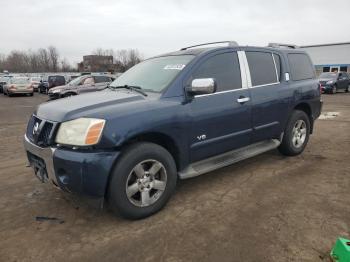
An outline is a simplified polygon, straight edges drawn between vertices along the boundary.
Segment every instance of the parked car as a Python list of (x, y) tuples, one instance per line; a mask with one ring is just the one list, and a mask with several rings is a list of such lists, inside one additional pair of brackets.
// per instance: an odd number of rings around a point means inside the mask
[(24, 143), (29, 161), (39, 179), (44, 182), (51, 181), (64, 191), (75, 193), (97, 201), (101, 207), (104, 200), (116, 212), (127, 218), (136, 219), (146, 217), (160, 210), (167, 202), (175, 189), (177, 180), (197, 176), (276, 148), (284, 155), (294, 156), (303, 152), (313, 131), (315, 121), (320, 114), (322, 105), (319, 86), (310, 57), (303, 51), (274, 44), (264, 48), (260, 47), (239, 46), (233, 42), (227, 47), (194, 48), (202, 45), (184, 48), (179, 51), (148, 59), (134, 66), (114, 81), (107, 90), (41, 104), (37, 109), (28, 123)]
[(33, 88), (35, 92), (38, 92), (38, 87), (42, 79), (40, 78), (42, 77), (31, 77), (30, 81), (31, 81)]
[(62, 75), (51, 75), (46, 78), (44, 78), (38, 88), (40, 93), (44, 93), (48, 94), (48, 91), (52, 88), (56, 87), (57, 86), (62, 86), (66, 84), (66, 80), (64, 76)]
[(5, 86), (12, 76), (3, 76), (1, 77), (0, 78), (0, 93), (3, 93), (3, 87)]
[(4, 84), (3, 91), (4, 95), (8, 95), (9, 97), (15, 94), (28, 94), (31, 96), (33, 96), (34, 91), (31, 81), (30, 83), (30, 78), (26, 77), (14, 77), (10, 79), (5, 86)]
[(100, 91), (106, 88), (114, 79), (110, 76), (103, 75), (99, 75), (93, 76), (84, 75), (70, 81), (67, 85), (55, 87), (50, 89), (48, 93), (49, 97), (51, 100), (80, 94), (89, 92)]
[(329, 93), (333, 94), (337, 93), (338, 90), (344, 90), (345, 92), (349, 92), (350, 86), (350, 78), (348, 73), (344, 72), (324, 72), (326, 73), (322, 73), (319, 77), (319, 82), (321, 86), (321, 89), (323, 93)]
[(46, 76), (47, 77), (43, 77), (40, 82), (38, 86), (38, 92), (41, 93), (47, 93), (48, 91), (48, 77)]

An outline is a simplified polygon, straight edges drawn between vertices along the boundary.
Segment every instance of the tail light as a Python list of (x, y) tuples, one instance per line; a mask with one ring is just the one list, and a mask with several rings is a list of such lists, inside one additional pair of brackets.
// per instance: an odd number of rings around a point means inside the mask
[(16, 89), (16, 86), (15, 85), (11, 85), (9, 89)]
[(27, 89), (33, 89), (33, 84), (29, 84), (31, 85), (27, 86)]
[(318, 85), (320, 93), (322, 92), (322, 86), (319, 82)]

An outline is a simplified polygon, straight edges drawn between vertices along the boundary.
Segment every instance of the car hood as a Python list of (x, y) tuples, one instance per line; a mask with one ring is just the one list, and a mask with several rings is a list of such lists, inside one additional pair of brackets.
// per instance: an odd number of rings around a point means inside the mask
[(40, 118), (52, 121), (59, 122), (71, 120), (80, 117), (96, 117), (105, 118), (105, 112), (108, 111), (127, 106), (130, 110), (136, 105), (130, 105), (141, 102), (145, 102), (152, 99), (152, 96), (147, 98), (135, 92), (126, 90), (104, 90), (106, 91), (95, 92), (61, 99), (52, 101), (39, 105), (34, 114)]

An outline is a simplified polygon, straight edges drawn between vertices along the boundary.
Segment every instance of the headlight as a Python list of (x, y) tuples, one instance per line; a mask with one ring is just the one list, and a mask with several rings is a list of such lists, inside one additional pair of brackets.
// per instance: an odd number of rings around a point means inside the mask
[(89, 118), (79, 118), (77, 119), (61, 123), (55, 141), (56, 143), (61, 144), (79, 146), (83, 146), (94, 145), (98, 143), (100, 139), (105, 123), (105, 120), (101, 119)]
[(52, 93), (60, 93), (61, 91), (61, 89), (56, 89), (58, 90), (53, 90)]
[(329, 81), (328, 80), (326, 84), (333, 84), (335, 82), (332, 80)]

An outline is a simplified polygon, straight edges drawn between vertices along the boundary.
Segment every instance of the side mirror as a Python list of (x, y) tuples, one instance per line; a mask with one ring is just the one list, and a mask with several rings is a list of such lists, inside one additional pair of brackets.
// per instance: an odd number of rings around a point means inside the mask
[(197, 79), (194, 79), (191, 84), (191, 86), (187, 87), (186, 90), (188, 93), (194, 96), (195, 95), (211, 94), (216, 92), (217, 86), (217, 84), (214, 78), (201, 78)]

